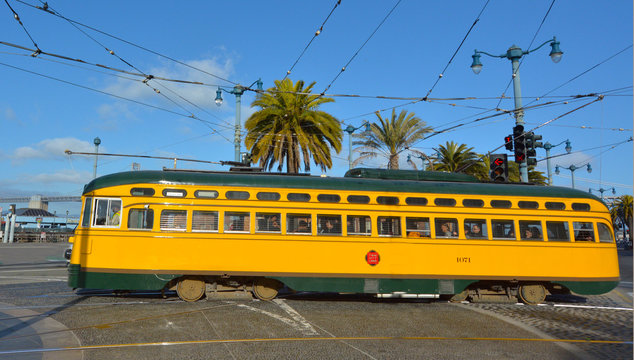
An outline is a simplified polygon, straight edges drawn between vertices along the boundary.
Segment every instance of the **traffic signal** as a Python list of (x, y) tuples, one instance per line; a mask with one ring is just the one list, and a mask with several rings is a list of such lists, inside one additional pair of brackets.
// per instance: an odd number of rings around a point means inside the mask
[(508, 182), (508, 171), (507, 154), (491, 154), (489, 158), (490, 162), (490, 179), (495, 182)]
[(515, 160), (516, 163), (523, 163), (526, 158), (526, 152), (524, 132), (524, 127), (521, 125), (516, 125), (513, 129), (514, 150)]
[(527, 132), (524, 137), (525, 139), (526, 153), (527, 165), (536, 165), (537, 163), (536, 156), (536, 152), (535, 147), (543, 147), (543, 143), (536, 141), (542, 139), (542, 135), (537, 135), (532, 132)]
[(513, 135), (511, 134), (505, 137), (504, 138), (505, 148), (510, 151), (514, 150), (513, 149)]

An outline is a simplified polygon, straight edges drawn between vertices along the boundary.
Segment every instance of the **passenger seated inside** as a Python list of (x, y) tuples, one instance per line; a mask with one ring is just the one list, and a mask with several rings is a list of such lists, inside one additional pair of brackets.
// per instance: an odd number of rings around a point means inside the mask
[(592, 232), (588, 230), (582, 230), (581, 232), (580, 230), (575, 239), (575, 241), (590, 241), (590, 242), (594, 241), (594, 238)]
[(479, 224), (473, 224), (471, 228), (469, 232), (468, 231), (468, 236), (472, 238), (480, 238), (484, 237), (482, 233), (482, 230)]
[(440, 228), (437, 229), (437, 236), (442, 237), (457, 237), (458, 233), (454, 230), (452, 230), (452, 224), (448, 222), (445, 222), (441, 224)]
[(541, 240), (542, 238), (539, 230), (535, 227), (529, 227), (525, 228), (524, 233), (522, 239), (525, 240)]

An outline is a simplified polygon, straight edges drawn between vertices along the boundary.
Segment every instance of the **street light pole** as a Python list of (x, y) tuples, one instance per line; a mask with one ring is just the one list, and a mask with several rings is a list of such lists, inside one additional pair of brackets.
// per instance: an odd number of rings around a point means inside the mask
[(605, 188), (595, 189), (589, 188), (589, 193), (592, 194), (592, 190), (599, 191), (601, 195), (601, 199), (604, 200), (604, 196), (603, 193), (607, 191), (611, 190), (612, 194), (614, 195), (616, 192), (614, 187), (610, 188), (612, 189), (603, 189)]
[(361, 125), (358, 127), (354, 127), (351, 125), (349, 125), (343, 130), (348, 133), (349, 137), (349, 154), (348, 158), (349, 164), (349, 170), (350, 168), (351, 170), (353, 161), (352, 160), (352, 133), (357, 130), (364, 126), (366, 127), (365, 132), (369, 132), (370, 130), (370, 123), (366, 121)]
[(568, 139), (556, 145), (553, 145), (548, 142), (546, 142), (543, 146), (546, 151), (547, 169), (548, 181), (548, 185), (552, 185), (553, 182), (552, 177), (551, 167), (550, 154), (550, 150), (555, 147), (559, 146), (565, 142), (566, 144), (565, 149), (568, 154), (570, 153), (572, 149), (570, 141)]
[(575, 189), (575, 184), (574, 173), (576, 170), (581, 168), (585, 166), (587, 167), (587, 172), (590, 173), (592, 172), (592, 168), (590, 164), (591, 163), (588, 163), (579, 167), (578, 167), (573, 164), (568, 167), (564, 167), (556, 164), (555, 173), (558, 174), (560, 173), (559, 167), (570, 170), (571, 172), (572, 188)]
[[(471, 67), (473, 71), (477, 76), (481, 71), (483, 66), (480, 60), (481, 53), (491, 57), (506, 58), (512, 61), (512, 71), (514, 93), (515, 115), (515, 126), (519, 125), (523, 126), (524, 122), (524, 112), (522, 106), (522, 101), (519, 68), (519, 60), (521, 57), (537, 50), (546, 44), (550, 42), (551, 49), (550, 56), (553, 62), (558, 63), (563, 53), (559, 47), (559, 43), (554, 36), (553, 39), (546, 41), (534, 49), (525, 51), (513, 44), (505, 54), (497, 55), (493, 55), (483, 51), (476, 50), (472, 56), (473, 60)], [(519, 164), (521, 178), (523, 182), (528, 182), (527, 158), (524, 158)]]
[(98, 137), (97, 136), (94, 140), (95, 150), (95, 157), (93, 173), (93, 179), (96, 178), (97, 171), (98, 157), (98, 149), (101, 142), (100, 138)]
[(227, 90), (223, 88), (219, 87), (217, 88), (215, 102), (217, 106), (221, 106), (223, 102), (222, 95), (222, 91), (235, 95), (236, 99), (236, 114), (235, 121), (234, 144), (234, 160), (237, 162), (241, 162), (241, 97), (245, 90), (251, 88), (255, 83), (257, 86), (257, 90), (261, 92), (263, 83), (260, 78), (246, 88), (238, 84), (231, 90)]

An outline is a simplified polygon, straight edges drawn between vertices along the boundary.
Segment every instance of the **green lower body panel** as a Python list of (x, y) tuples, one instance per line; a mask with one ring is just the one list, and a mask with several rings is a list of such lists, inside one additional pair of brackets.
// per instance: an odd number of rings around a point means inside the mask
[(603, 294), (609, 292), (618, 286), (619, 281), (563, 281), (561, 282), (556, 282), (556, 283), (564, 286), (574, 293), (581, 295), (598, 295)]
[(176, 274), (141, 274), (119, 273), (87, 272), (82, 270), (80, 266), (71, 264), (68, 269), (69, 274), (68, 281), (68, 285), (72, 288), (107, 289), (120, 290), (159, 290), (163, 289), (165, 285), (173, 279), (182, 275)]
[(402, 292), (414, 294), (454, 294), (460, 292), (476, 280), (457, 280), (417, 279), (353, 278), (283, 277), (273, 277), (290, 288), (297, 291), (330, 292), (367, 293), (383, 293)]

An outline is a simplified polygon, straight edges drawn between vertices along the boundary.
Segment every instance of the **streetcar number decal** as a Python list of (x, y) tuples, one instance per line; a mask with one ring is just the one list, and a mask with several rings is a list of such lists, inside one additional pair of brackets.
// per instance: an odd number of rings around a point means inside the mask
[(374, 266), (378, 264), (380, 260), (380, 257), (377, 251), (372, 250), (367, 253), (365, 258), (367, 263), (372, 266)]

